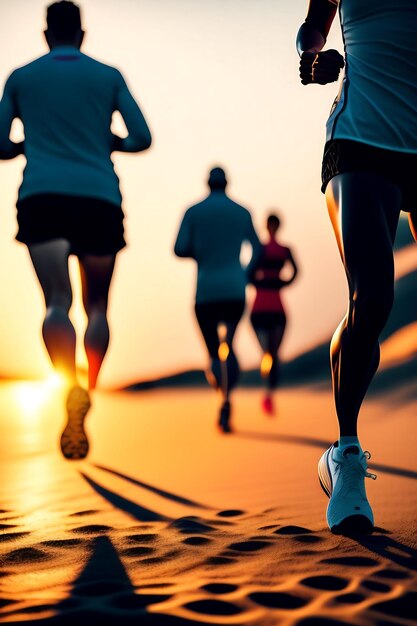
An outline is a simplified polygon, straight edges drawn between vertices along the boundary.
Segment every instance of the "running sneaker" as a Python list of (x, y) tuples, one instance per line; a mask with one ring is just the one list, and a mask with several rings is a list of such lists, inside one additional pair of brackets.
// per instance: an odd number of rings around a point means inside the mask
[(275, 409), (273, 401), (271, 396), (269, 395), (268, 395), (263, 398), (262, 402), (262, 406), (264, 413), (272, 417), (275, 413)]
[(84, 421), (89, 409), (91, 405), (89, 394), (87, 390), (77, 386), (71, 389), (68, 394), (66, 405), (68, 420), (64, 430), (61, 436), (61, 450), (65, 458), (72, 460), (79, 460), (84, 458), (88, 455), (89, 445), (88, 440), (84, 428)]
[(218, 425), (220, 429), (223, 433), (228, 434), (232, 432), (230, 424), (230, 418), (231, 406), (229, 401), (225, 401), (222, 405), (219, 418)]
[(363, 452), (358, 445), (351, 445), (340, 450), (337, 442), (322, 455), (318, 465), (319, 481), (326, 495), (330, 498), (327, 510), (327, 520), (330, 530), (335, 534), (340, 534), (349, 536), (354, 535), (371, 534), (374, 529), (374, 520), (372, 510), (366, 496), (364, 478), (376, 479), (376, 475), (367, 471), (367, 462), (371, 456), (369, 452)]

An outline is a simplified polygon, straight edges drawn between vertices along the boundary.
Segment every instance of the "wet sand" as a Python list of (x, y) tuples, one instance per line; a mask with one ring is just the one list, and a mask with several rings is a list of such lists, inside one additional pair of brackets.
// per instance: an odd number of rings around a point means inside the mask
[(317, 481), (317, 460), (336, 435), (330, 391), (317, 388), (284, 389), (278, 397), (278, 414), (272, 419), (260, 413), (260, 390), (238, 390), (233, 413), (234, 435), (222, 436), (215, 428), (217, 397), (209, 390), (150, 391), (145, 393), (97, 392), (87, 425), (93, 443), (88, 460), (72, 463), (62, 459), (57, 448), (64, 417), (60, 393), (39, 383), (1, 383), (0, 388), (0, 560), (0, 621), (5, 623), (88, 624), (135, 624), (158, 626), (198, 624), (274, 626), (352, 624), (361, 626), (417, 623), (417, 458), (415, 454), (417, 401), (412, 399), (408, 389), (375, 397), (366, 404), (361, 421), (361, 442), (372, 454), (370, 468), (379, 476), (376, 481), (367, 480), (368, 494), (374, 509), (377, 529), (372, 537), (356, 540), (330, 535), (324, 517), (327, 501)]

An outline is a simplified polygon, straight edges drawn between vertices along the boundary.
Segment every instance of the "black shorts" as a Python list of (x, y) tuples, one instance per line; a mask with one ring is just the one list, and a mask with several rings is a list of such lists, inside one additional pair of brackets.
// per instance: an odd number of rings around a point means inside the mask
[(339, 174), (356, 171), (370, 172), (385, 178), (398, 186), (402, 195), (402, 210), (411, 211), (417, 209), (417, 154), (401, 152), (379, 148), (359, 142), (348, 140), (337, 139), (327, 142), (324, 152), (322, 166), (322, 190), (324, 194), (328, 182), (335, 176)]
[(74, 196), (59, 194), (37, 194), (24, 199), (17, 203), (18, 232), (16, 236), (17, 240), (28, 245), (43, 243), (56, 239), (65, 239), (69, 241), (71, 246), (71, 254), (82, 256), (87, 254), (101, 256), (115, 254), (125, 246), (123, 221), (124, 215), (121, 207), (104, 200), (94, 198)]
[(276, 327), (280, 327), (285, 326), (286, 322), (286, 317), (284, 312), (252, 312), (250, 319), (253, 326), (256, 329), (268, 331), (275, 329)]
[(232, 326), (232, 336), (242, 316), (245, 308), (245, 300), (231, 300), (229, 301), (221, 301), (202, 303), (196, 303), (195, 308), (196, 317), (205, 341), (209, 352), (213, 359), (217, 356), (219, 344), (218, 329), (218, 324), (225, 323)]

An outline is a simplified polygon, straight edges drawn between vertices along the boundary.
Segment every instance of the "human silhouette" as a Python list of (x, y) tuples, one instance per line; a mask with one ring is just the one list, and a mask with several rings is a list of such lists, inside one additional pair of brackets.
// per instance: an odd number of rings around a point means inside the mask
[(417, 186), (415, 173), (417, 164), (417, 3), (413, 0), (403, 0), (400, 4), (394, 0), (350, 0), (340, 3), (340, 16), (345, 48), (345, 59), (335, 50), (322, 51), (339, 3), (338, 0), (311, 0), (306, 20), (298, 32), (297, 44), (300, 57), (300, 75), (302, 84), (325, 84), (336, 80), (341, 69), (345, 64), (345, 75), (327, 123), (327, 135), (322, 168), (322, 185), (349, 287), (348, 311), (335, 333), (331, 345), (331, 356), (335, 402), (341, 437), (323, 456), (319, 464), (319, 476), (322, 487), (330, 498), (327, 513), (327, 520), (332, 532), (349, 534), (373, 532), (374, 516), (365, 492), (365, 477), (374, 477), (367, 469), (368, 452), (363, 452), (357, 433), (358, 414), (368, 387), (379, 365), (379, 337), (392, 308), (394, 280), (393, 243), (401, 209), (408, 212), (411, 228), (415, 237), (417, 229)]
[(233, 346), (234, 335), (245, 308), (246, 273), (240, 262), (241, 245), (247, 240), (251, 245), (253, 262), (260, 251), (260, 243), (254, 228), (249, 211), (232, 200), (226, 194), (227, 181), (224, 169), (215, 166), (210, 172), (208, 183), (211, 192), (203, 201), (188, 209), (183, 218), (178, 234), (174, 249), (176, 256), (193, 258), (198, 264), (195, 314), (210, 356), (210, 372), (208, 377), (213, 386), (221, 391), (222, 400), (218, 425), (225, 434), (231, 432), (230, 416), (231, 412), (230, 395), (238, 380), (239, 374), (239, 365)]
[[(7, 159), (23, 154), (27, 161), (19, 191), (17, 206), (18, 229), (17, 240), (27, 245), (31, 259), (45, 298), (46, 314), (42, 328), (45, 345), (54, 367), (63, 374), (68, 386), (67, 405), (68, 421), (61, 437), (61, 448), (65, 458), (76, 459), (85, 457), (89, 446), (84, 427), (84, 420), (90, 405), (89, 393), (78, 381), (75, 359), (76, 334), (68, 315), (72, 297), (68, 266), (69, 255), (78, 257), (81, 277), (83, 302), (89, 320), (84, 339), (88, 362), (89, 389), (95, 388), (99, 371), (109, 344), (109, 328), (106, 316), (109, 290), (117, 254), (125, 245), (119, 182), (110, 156), (113, 151), (136, 152), (147, 149), (151, 143), (151, 136), (147, 125), (120, 72), (80, 52), (80, 48), (84, 38), (79, 7), (71, 2), (62, 0), (47, 7), (47, 28), (45, 36), (50, 52), (13, 72), (7, 80), (0, 106), (0, 158)], [(113, 111), (120, 111), (129, 135), (123, 139), (110, 132)], [(13, 143), (9, 137), (13, 118), (20, 118), (24, 126), (25, 142)]]
[[(269, 237), (268, 241), (262, 248), (262, 252), (256, 265), (253, 266), (251, 281), (256, 288), (256, 295), (253, 305), (250, 319), (263, 353), (261, 368), (261, 373), (266, 383), (266, 393), (262, 402), (263, 410), (270, 415), (274, 414), (273, 391), (278, 386), (280, 365), (279, 350), (284, 336), (287, 320), (280, 292), (282, 288), (291, 284), (296, 277), (298, 269), (290, 248), (282, 245), (277, 241), (277, 235), (280, 225), (280, 218), (275, 214), (270, 214), (267, 219), (266, 226)], [(287, 266), (291, 266), (291, 274), (289, 278), (283, 278), (281, 274)]]

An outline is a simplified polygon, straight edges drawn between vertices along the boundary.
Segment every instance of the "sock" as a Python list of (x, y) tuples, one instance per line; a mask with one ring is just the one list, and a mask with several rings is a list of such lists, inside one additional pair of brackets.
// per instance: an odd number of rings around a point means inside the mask
[(358, 446), (361, 451), (361, 447), (357, 436), (341, 436), (339, 439), (339, 448), (343, 448), (354, 445)]

